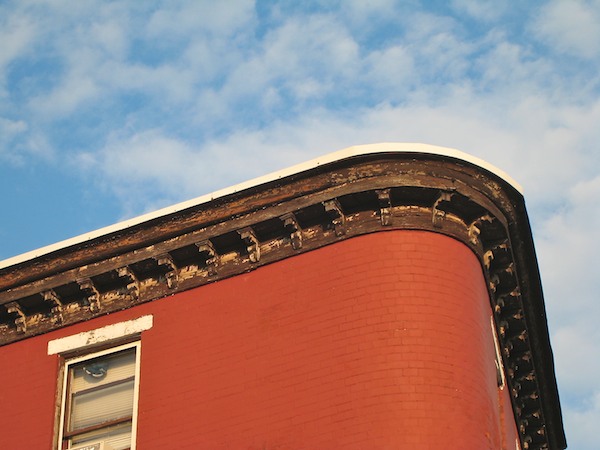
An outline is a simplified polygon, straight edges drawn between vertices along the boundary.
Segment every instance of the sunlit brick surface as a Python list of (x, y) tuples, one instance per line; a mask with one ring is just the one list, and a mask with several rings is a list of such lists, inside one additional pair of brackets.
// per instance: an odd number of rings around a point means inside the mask
[[(15, 432), (0, 435), (0, 448), (51, 448), (58, 357), (45, 355), (48, 340), (151, 313), (154, 317), (154, 327), (142, 334), (142, 357), (137, 449), (184, 449), (501, 449), (506, 441), (514, 447), (514, 427), (511, 410), (501, 416), (500, 403), (509, 408), (505, 391), (497, 391), (489, 302), (481, 267), (475, 255), (463, 243), (436, 233), (403, 230), (378, 233), (355, 238), (269, 265), (248, 273), (2, 348), (5, 361), (12, 361), (0, 371), (1, 401), (12, 409), (0, 413), (2, 426)], [(17, 393), (9, 390), (10, 383), (23, 384)], [(19, 436), (20, 442), (1, 442)]]
[(493, 344), (489, 320), (490, 308), (482, 272), (476, 257), (466, 246), (448, 237), (425, 232), (400, 231), (375, 234), (352, 239), (156, 303), (156, 327), (144, 337), (143, 364), (154, 368), (143, 373), (139, 442), (147, 449), (157, 442), (177, 442), (187, 448), (245, 448), (258, 449), (391, 448), (472, 449), (501, 448)]

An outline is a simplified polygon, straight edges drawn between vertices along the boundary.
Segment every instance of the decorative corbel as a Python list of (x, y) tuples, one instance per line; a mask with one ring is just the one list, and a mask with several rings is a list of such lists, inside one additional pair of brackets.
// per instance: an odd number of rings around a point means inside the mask
[[(533, 406), (533, 405), (539, 401), (539, 392), (536, 390), (532, 391), (534, 392), (525, 393), (525, 395), (521, 395), (520, 398), (523, 405), (530, 403), (530, 407), (526, 409), (530, 410)], [(524, 417), (531, 417), (531, 414), (528, 414)]]
[(154, 258), (157, 262), (159, 266), (167, 267), (167, 271), (165, 275), (167, 285), (169, 289), (177, 288), (178, 281), (179, 269), (175, 264), (173, 258), (167, 253), (165, 254), (159, 255)]
[(392, 224), (391, 205), (390, 190), (388, 187), (387, 189), (377, 190), (375, 191), (377, 195), (379, 203), (380, 211), (380, 218), (382, 226), (387, 226)]
[(502, 339), (505, 340), (507, 339), (508, 330), (509, 328), (509, 324), (506, 320), (502, 320), (499, 324), (499, 334)]
[[(524, 376), (529, 373), (533, 372), (532, 357), (531, 353), (527, 352), (519, 357), (512, 360), (510, 368), (512, 371), (512, 377), (519, 377)], [(510, 352), (504, 352), (507, 354), (507, 358), (510, 358)]]
[(251, 227), (247, 227), (237, 231), (244, 242), (251, 262), (255, 263), (259, 261), (261, 256), (260, 251), (260, 247), (259, 242), (252, 228)]
[(218, 256), (213, 244), (210, 240), (206, 240), (195, 244), (201, 254), (205, 254), (206, 256), (204, 263), (206, 267), (209, 276), (213, 276), (217, 274)]
[(5, 308), (7, 309), (8, 313), (15, 313), (17, 316), (14, 321), (16, 328), (18, 333), (26, 333), (27, 329), (27, 324), (26, 322), (27, 318), (21, 307), (18, 302), (14, 301), (9, 303), (5, 304)]
[(518, 283), (515, 276), (515, 269), (514, 262), (512, 262), (502, 267), (496, 268), (490, 272), (490, 290), (499, 296), (512, 291), (518, 288)]
[(494, 307), (494, 311), (499, 315), (506, 315), (518, 310), (520, 307), (519, 303), (520, 293), (518, 287), (509, 292), (509, 293), (498, 296)]
[(519, 311), (511, 316), (503, 318), (499, 324), (499, 333), (503, 341), (506, 345), (509, 351), (512, 351), (514, 348), (523, 350), (525, 348), (522, 344), (526, 344), (528, 337), (527, 329), (521, 326), (524, 318), (522, 312)]
[[(538, 424), (530, 427), (530, 431), (528, 435), (531, 436), (529, 437), (535, 436), (537, 441), (540, 442), (545, 442), (545, 438), (546, 434), (545, 428), (540, 418), (536, 417), (537, 416), (532, 416)], [(541, 449), (546, 447), (539, 446), (537, 447)]]
[(439, 196), (432, 206), (432, 225), (436, 228), (441, 228), (442, 226), (443, 220), (446, 216), (446, 212), (438, 208), (443, 202), (447, 202), (451, 201), (453, 194), (452, 192), (441, 191)]
[(515, 267), (514, 262), (512, 262), (501, 271), (512, 277), (515, 275)]
[(100, 311), (101, 307), (100, 296), (99, 292), (95, 286), (93, 281), (89, 278), (84, 278), (76, 281), (80, 288), (84, 293), (91, 312), (96, 313)]
[(519, 429), (522, 436), (523, 449), (525, 450), (529, 450), (533, 447), (531, 447), (533, 440), (531, 436), (525, 434), (524, 427), (520, 425)]
[(537, 389), (535, 376), (533, 372), (529, 372), (513, 381), (514, 388), (519, 392), (532, 392)]
[(491, 266), (492, 260), (502, 260), (503, 258), (509, 250), (509, 245), (507, 241), (503, 241), (501, 244), (495, 245), (492, 247), (487, 249), (483, 256), (483, 260), (485, 267), (489, 270)]
[(489, 270), (491, 265), (491, 263), (494, 258), (494, 252), (490, 249), (491, 250), (487, 250), (483, 255), (483, 262), (486, 269)]
[(280, 220), (282, 220), (284, 227), (289, 234), (292, 247), (295, 251), (302, 247), (302, 236), (301, 229), (296, 218), (294, 214), (290, 212), (280, 217)]
[(345, 234), (345, 216), (337, 199), (332, 199), (324, 202), (323, 203), (324, 208), (330, 219), (336, 236), (341, 236)]
[(506, 343), (509, 353), (516, 355), (524, 353), (526, 347), (528, 335), (525, 329), (517, 334), (508, 338)]
[(140, 289), (140, 284), (138, 278), (128, 265), (117, 269), (117, 273), (120, 278), (126, 279), (126, 288), (131, 297), (135, 300), (139, 299)]
[(490, 276), (489, 285), (490, 290), (492, 293), (496, 293), (497, 288), (500, 283), (500, 278), (497, 273), (495, 273)]
[(51, 312), (53, 320), (57, 323), (62, 323), (64, 319), (63, 316), (63, 304), (59, 297), (54, 290), (51, 289), (46, 291), (41, 292), (44, 301), (51, 305)]
[(474, 220), (468, 227), (468, 234), (470, 242), (474, 245), (477, 245), (479, 242), (479, 236), (481, 232), (482, 222), (486, 221), (490, 223), (495, 219), (491, 216), (487, 214)]

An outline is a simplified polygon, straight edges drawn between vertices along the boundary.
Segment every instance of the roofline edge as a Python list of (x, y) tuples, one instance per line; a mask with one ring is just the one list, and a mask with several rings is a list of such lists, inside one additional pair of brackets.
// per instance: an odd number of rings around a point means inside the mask
[(466, 162), (486, 170), (500, 178), (511, 186), (523, 196), (522, 186), (505, 172), (484, 160), (456, 149), (420, 143), (387, 143), (364, 144), (348, 147), (271, 173), (182, 202), (144, 214), (64, 240), (23, 253), (0, 261), (0, 270), (16, 265), (89, 241), (156, 219), (190, 208), (198, 206), (242, 191), (314, 169), (318, 167), (356, 157), (378, 154), (395, 153), (412, 153), (446, 157)]

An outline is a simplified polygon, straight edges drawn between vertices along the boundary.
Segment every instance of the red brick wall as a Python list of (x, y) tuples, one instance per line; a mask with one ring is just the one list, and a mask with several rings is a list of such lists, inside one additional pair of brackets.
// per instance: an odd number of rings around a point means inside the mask
[(460, 242), (435, 233), (403, 230), (384, 232), (351, 239), (228, 279), (0, 349), (2, 368), (0, 375), (1, 425), (0, 448), (50, 448), (58, 358), (45, 355), (48, 340), (151, 313), (154, 317), (154, 328), (143, 333), (138, 433), (138, 450), (170, 448), (245, 449), (485, 449), (514, 448), (514, 424), (510, 410), (501, 422), (500, 404), (510, 406), (497, 391), (488, 297), (480, 265), (474, 254)]
[(501, 426), (503, 441), (502, 440), (503, 447), (501, 448), (514, 449), (520, 448), (515, 445), (518, 440), (518, 432), (515, 423), (514, 414), (512, 409), (510, 393), (508, 387), (503, 388), (498, 390), (499, 398), (499, 405), (501, 421)]
[(38, 337), (19, 342), (6, 346), (0, 347), (0, 449), (50, 449), (55, 418), (54, 407), (57, 387), (58, 359), (47, 355), (47, 340), (42, 337)]

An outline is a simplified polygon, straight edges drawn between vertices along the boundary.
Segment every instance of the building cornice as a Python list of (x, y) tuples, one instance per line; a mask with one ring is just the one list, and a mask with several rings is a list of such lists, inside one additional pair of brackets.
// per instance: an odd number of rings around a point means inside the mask
[(350, 147), (241, 183), (183, 202), (136, 217), (90, 232), (4, 260), (0, 261), (0, 270), (6, 267), (13, 266), (32, 259), (108, 235), (166, 216), (191, 208), (198, 207), (227, 196), (322, 166), (348, 159), (374, 154), (388, 153), (393, 154), (413, 153), (435, 155), (471, 163), (490, 172), (503, 179), (517, 190), (522, 193), (522, 187), (506, 173), (483, 160), (455, 149), (417, 143), (381, 143)]
[(301, 170), (284, 172), (212, 197), (139, 219), (33, 256), (17, 259), (0, 270), (0, 346), (252, 270), (261, 266), (363, 234), (399, 229), (424, 230), (448, 235), (463, 242), (478, 256), (486, 277), (522, 446), (526, 449), (561, 449), (566, 447), (536, 256), (520, 187), (500, 171), (452, 152), (409, 151), (410, 145), (395, 152), (387, 145), (349, 152), (340, 158), (326, 158)]

